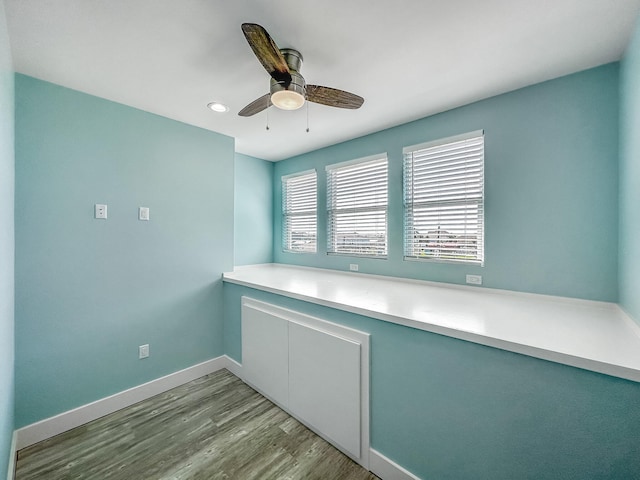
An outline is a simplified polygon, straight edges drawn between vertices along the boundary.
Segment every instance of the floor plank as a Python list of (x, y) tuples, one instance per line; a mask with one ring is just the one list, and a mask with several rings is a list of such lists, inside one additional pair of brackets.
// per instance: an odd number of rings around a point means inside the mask
[(354, 462), (227, 371), (222, 370), (19, 451), (16, 466), (16, 480), (136, 480), (140, 479), (175, 480), (262, 480), (269, 479), (298, 480), (373, 480), (378, 478)]

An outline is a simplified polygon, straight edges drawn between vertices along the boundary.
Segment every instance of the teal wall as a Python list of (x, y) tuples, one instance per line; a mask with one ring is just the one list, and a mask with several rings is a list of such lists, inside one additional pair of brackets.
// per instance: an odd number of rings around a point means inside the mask
[[(275, 262), (348, 270), (350, 263), (358, 263), (362, 272), (453, 283), (465, 283), (465, 274), (482, 274), (485, 287), (617, 302), (618, 188), (618, 67), (616, 63), (539, 84), (276, 163), (274, 174), (274, 258)], [(480, 129), (485, 130), (485, 212), (486, 259), (484, 267), (437, 263), (402, 261), (402, 147)], [(326, 165), (375, 154), (387, 151), (389, 162), (389, 258), (385, 260), (326, 255)], [(280, 176), (312, 168), (317, 168), (319, 180), (318, 216), (319, 250), (317, 254), (284, 254), (281, 247)]]
[[(367, 318), (221, 282), (220, 273), (239, 265), (272, 261), (347, 270), (349, 263), (358, 263), (362, 272), (464, 284), (465, 273), (481, 273), (486, 287), (613, 301), (618, 299), (627, 311), (640, 320), (639, 212), (640, 142), (634, 135), (640, 127), (640, 27), (620, 67), (616, 63), (533, 86), (273, 164), (235, 152), (230, 138), (21, 75), (15, 76), (15, 383), (14, 378), (14, 118), (14, 82), (5, 23), (0, 5), (0, 265), (0, 466), (5, 471), (12, 430), (225, 353), (241, 362), (239, 310), (243, 294), (372, 333), (372, 446), (422, 478), (567, 478), (640, 479), (640, 384), (634, 383)], [(486, 267), (402, 261), (401, 147), (478, 129), (486, 130)], [(326, 256), (324, 165), (387, 151), (390, 162), (389, 260)], [(280, 176), (311, 168), (319, 172), (319, 253), (313, 256), (281, 252)], [(93, 204), (108, 203), (109, 220), (93, 220)], [(137, 221), (137, 206), (150, 206), (151, 222)], [(137, 346), (149, 342), (152, 357), (138, 361)]]
[(11, 441), (14, 428), (14, 79), (8, 34), (4, 9), (4, 4), (0, 1), (0, 477), (7, 472)]
[(272, 263), (273, 257), (273, 163), (268, 161), (236, 153), (235, 158), (234, 214), (235, 218), (234, 229), (234, 239), (235, 265), (242, 265), (266, 263)]
[(621, 64), (621, 79), (620, 84), (621, 106), (620, 135), (620, 248), (619, 265), (620, 305), (640, 324), (640, 130), (640, 17), (632, 38)]
[(481, 480), (545, 479), (581, 480), (588, 479), (629, 480), (640, 479), (640, 384), (438, 335), (227, 283), (224, 287), (228, 354), (241, 363), (240, 324), (240, 296), (245, 295), (371, 333), (371, 446), (413, 473), (424, 479)]
[[(223, 354), (222, 273), (233, 268), (233, 193), (234, 139), (18, 74), (16, 81), (16, 426), (20, 427)], [(93, 219), (94, 203), (108, 203), (108, 220)], [(150, 207), (150, 222), (137, 221), (138, 206)], [(151, 357), (138, 361), (138, 346), (149, 342)]]

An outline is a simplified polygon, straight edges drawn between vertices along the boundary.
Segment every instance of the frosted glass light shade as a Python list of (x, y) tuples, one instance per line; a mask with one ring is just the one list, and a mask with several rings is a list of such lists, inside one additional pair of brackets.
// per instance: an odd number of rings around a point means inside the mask
[(305, 102), (305, 99), (303, 95), (297, 92), (290, 90), (281, 90), (274, 92), (271, 96), (271, 100), (272, 104), (281, 109), (286, 110), (295, 110), (301, 108)]

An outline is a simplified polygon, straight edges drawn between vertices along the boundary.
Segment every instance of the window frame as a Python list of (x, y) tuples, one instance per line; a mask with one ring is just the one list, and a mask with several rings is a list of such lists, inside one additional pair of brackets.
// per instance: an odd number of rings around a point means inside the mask
[[(447, 263), (464, 265), (485, 266), (485, 196), (484, 191), (485, 149), (484, 130), (477, 130), (463, 134), (448, 137), (425, 143), (404, 147), (403, 154), (403, 259), (409, 261)], [(458, 174), (454, 175), (456, 180), (465, 178), (474, 188), (468, 188), (470, 198), (446, 199), (446, 194), (431, 200), (415, 201), (416, 196), (413, 182), (415, 175), (414, 155), (419, 152), (464, 142), (471, 143), (481, 138), (481, 152), (478, 159), (473, 159), (479, 155), (468, 155), (470, 168), (479, 168), (479, 180), (471, 182), (471, 174), (467, 177)], [(464, 221), (454, 221), (464, 226), (464, 234), (459, 237), (462, 241), (445, 246), (445, 256), (433, 255), (419, 255), (415, 248), (417, 243), (415, 233), (410, 236), (410, 231), (415, 231), (415, 207), (423, 208), (423, 216), (427, 210), (433, 207), (434, 215), (443, 213), (451, 216), (454, 212), (463, 215)], [(476, 237), (473, 258), (452, 258), (456, 253), (452, 250), (457, 248), (462, 252), (475, 242), (472, 237)], [(474, 220), (477, 225), (474, 233), (466, 233), (467, 224), (474, 225)], [(476, 205), (470, 214), (463, 207), (467, 205)], [(430, 231), (423, 235), (428, 246)], [(424, 187), (422, 194), (428, 193), (428, 187)], [(440, 226), (438, 226), (438, 242), (440, 242)], [(428, 161), (420, 165), (424, 169)], [(446, 230), (442, 230), (449, 235), (454, 235)], [(424, 186), (424, 179), (429, 177), (421, 177)], [(455, 245), (462, 245), (461, 249)]]
[[(327, 255), (346, 256), (362, 258), (387, 259), (389, 254), (388, 222), (389, 216), (389, 164), (387, 152), (377, 154), (325, 166), (327, 195), (326, 225), (327, 231)], [(367, 164), (376, 165), (384, 162), (384, 206), (380, 208), (375, 206), (367, 206), (351, 208), (339, 207), (335, 206), (337, 187), (331, 179), (333, 174), (340, 170)], [(338, 232), (335, 227), (338, 223), (337, 218), (337, 213), (350, 214), (379, 212), (383, 210), (384, 220), (384, 242), (383, 253), (378, 254), (370, 253), (359, 253), (352, 251), (340, 251), (336, 236)]]
[[(316, 168), (281, 176), (281, 182), (282, 189), (281, 196), (282, 217), (281, 234), (282, 251), (285, 253), (302, 254), (316, 254), (318, 250), (318, 177)], [(291, 219), (312, 215), (314, 231), (313, 249), (298, 249), (292, 248), (292, 243), (293, 233), (291, 230)], [(294, 182), (310, 176), (314, 176), (314, 181), (312, 191), (302, 190), (300, 193), (308, 195), (313, 194), (313, 209), (299, 210), (293, 211), (287, 208), (291, 203), (289, 182)]]

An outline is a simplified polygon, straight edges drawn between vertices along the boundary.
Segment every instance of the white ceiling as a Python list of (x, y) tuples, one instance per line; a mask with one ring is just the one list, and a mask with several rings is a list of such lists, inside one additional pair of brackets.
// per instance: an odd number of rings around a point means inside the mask
[[(273, 161), (286, 158), (538, 82), (618, 60), (624, 52), (640, 9), (640, 0), (350, 0), (299, 1), (286, 0), (5, 0), (15, 71), (234, 137), (238, 152)], [(343, 89), (366, 98), (360, 110), (343, 110), (310, 103), (308, 111), (310, 132), (306, 133), (307, 109), (290, 112), (269, 108), (269, 132), (266, 111), (246, 119), (236, 113), (251, 101), (268, 92), (269, 78), (246, 42), (240, 27), (244, 21), (264, 25), (280, 48), (290, 47), (301, 51), (305, 60), (301, 71), (308, 83)], [(214, 99), (230, 105), (230, 112), (216, 115), (205, 107)]]

